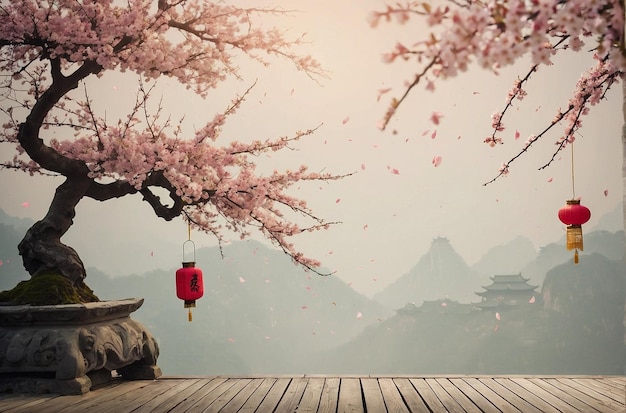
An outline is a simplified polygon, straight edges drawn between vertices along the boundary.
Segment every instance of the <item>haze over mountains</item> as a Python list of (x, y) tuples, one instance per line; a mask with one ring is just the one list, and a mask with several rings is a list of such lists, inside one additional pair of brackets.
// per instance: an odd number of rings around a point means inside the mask
[[(197, 250), (197, 266), (204, 270), (205, 294), (193, 311), (194, 319), (190, 324), (181, 302), (175, 295), (174, 272), (180, 265), (180, 245), (172, 249), (173, 257), (164, 268), (121, 277), (111, 277), (104, 268), (89, 267), (87, 282), (101, 299), (109, 300), (130, 297), (145, 297), (144, 306), (132, 316), (147, 326), (157, 339), (161, 348), (160, 364), (167, 375), (341, 373), (575, 373), (619, 374), (624, 372), (624, 299), (626, 295), (624, 265), (625, 242), (623, 231), (600, 230), (585, 233), (585, 249), (579, 265), (572, 264), (572, 255), (560, 242), (543, 246), (537, 252), (529, 240), (519, 237), (504, 245), (494, 246), (474, 265), (468, 266), (454, 248), (454, 242), (443, 237), (434, 238), (428, 251), (415, 253), (415, 267), (371, 298), (365, 297), (335, 276), (321, 277), (294, 266), (285, 254), (254, 241), (238, 242), (225, 247), (223, 259), (217, 247)], [(476, 310), (469, 311), (427, 312), (420, 307), (424, 300), (448, 299), (465, 303), (479, 302), (477, 294), (494, 274), (521, 273), (537, 288), (537, 301), (500, 314)], [(12, 288), (19, 279), (26, 279), (16, 247), (30, 223), (7, 216), (0, 211), (0, 289)], [(414, 312), (396, 312), (408, 303), (414, 303)], [(89, 247), (89, 240), (83, 240), (82, 249)], [(588, 348), (598, 349), (591, 356)]]

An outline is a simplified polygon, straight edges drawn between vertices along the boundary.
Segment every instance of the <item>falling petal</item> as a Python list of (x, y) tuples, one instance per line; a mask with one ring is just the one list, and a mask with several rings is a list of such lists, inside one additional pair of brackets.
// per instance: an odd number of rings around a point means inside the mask
[(535, 296), (533, 296), (529, 299), (529, 303), (535, 303)]
[(240, 275), (239, 280), (240, 283), (244, 283), (247, 281), (242, 277)]
[(399, 170), (395, 168), (394, 167), (391, 171), (392, 174), (399, 175)]
[(293, 87), (290, 92), (290, 95), (293, 95), (295, 90)]
[(432, 158), (432, 163), (434, 167), (438, 167), (441, 164), (442, 158), (441, 156), (436, 156)]
[(358, 312), (356, 316), (357, 319), (361, 319), (362, 317), (362, 313), (360, 312)]
[(229, 337), (228, 340), (228, 342), (233, 343), (235, 342), (235, 339)]
[(496, 325), (494, 328), (494, 332), (497, 332), (499, 329), (499, 325)]
[(477, 91), (475, 91), (474, 90), (473, 95), (477, 95), (481, 93)]
[(0, 266), (4, 265), (3, 264), (3, 262), (1, 259), (0, 261)]
[(343, 126), (344, 125), (350, 120), (350, 117), (348, 116), (344, 118), (342, 122)]
[(154, 252), (153, 251), (150, 253), (151, 257), (155, 256), (154, 255)]
[(553, 180), (553, 178), (551, 177), (546, 181), (549, 183), (551, 183)]
[(378, 280), (376, 279), (378, 278), (374, 277), (371, 279), (375, 282)]
[(311, 287), (310, 286), (306, 286), (305, 288), (307, 291), (311, 291)]
[(520, 133), (517, 129), (515, 132), (514, 139), (517, 140), (518, 140), (520, 136)]
[(608, 189), (606, 189), (603, 191), (604, 195), (604, 196), (608, 196)]
[(427, 130), (423, 131), (423, 132), (421, 136), (426, 136), (430, 131), (431, 130)]
[(332, 305), (336, 306), (336, 301), (335, 303), (333, 300)]
[(338, 203), (342, 200), (339, 198), (338, 199), (337, 198), (335, 202)]
[(347, 285), (350, 287), (351, 285), (352, 287), (352, 282), (349, 282)]
[(269, 284), (270, 282), (270, 280), (268, 279), (263, 280), (265, 281), (265, 283)]
[(363, 226), (363, 229), (364, 231), (368, 229), (368, 225), (367, 224)]
[(21, 205), (22, 207), (27, 208), (31, 205), (29, 203), (27, 200), (25, 203), (24, 201)]
[(431, 115), (430, 119), (435, 125), (439, 125), (440, 121), (440, 120), (443, 116), (441, 113), (437, 112), (433, 112)]
[(460, 140), (461, 139), (461, 135), (460, 134), (457, 138), (457, 140)]
[(304, 305), (300, 307), (302, 308), (301, 309), (305, 310), (309, 307), (305, 305)]
[(365, 163), (362, 163), (360, 167), (361, 167), (362, 170), (365, 170), (366, 167)]
[(266, 339), (264, 340), (268, 340), (272, 337), (268, 336), (263, 337)]
[(500, 313), (498, 312), (496, 312), (495, 316), (498, 321), (502, 320), (501, 319)]
[(431, 139), (435, 139), (437, 135), (437, 130), (434, 130), (431, 135)]

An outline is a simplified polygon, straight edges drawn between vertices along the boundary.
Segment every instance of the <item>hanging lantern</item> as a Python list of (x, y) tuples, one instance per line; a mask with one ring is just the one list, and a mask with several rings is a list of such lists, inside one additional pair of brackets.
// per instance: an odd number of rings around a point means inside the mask
[(189, 308), (188, 319), (191, 323), (192, 319), (191, 307), (193, 309), (196, 305), (196, 300), (202, 297), (204, 292), (203, 281), (203, 274), (200, 268), (195, 267), (195, 245), (192, 240), (187, 240), (183, 245), (183, 260), (185, 253), (185, 244), (190, 242), (193, 246), (193, 261), (186, 261), (182, 262), (182, 267), (176, 271), (176, 293), (178, 298), (184, 301), (184, 308)]
[(578, 250), (583, 251), (583, 243), (582, 224), (588, 222), (591, 216), (590, 210), (586, 207), (580, 204), (580, 200), (576, 199), (566, 200), (566, 205), (561, 208), (558, 212), (558, 216), (561, 222), (567, 225), (566, 234), (566, 240), (567, 250), (575, 249), (574, 262), (578, 264)]

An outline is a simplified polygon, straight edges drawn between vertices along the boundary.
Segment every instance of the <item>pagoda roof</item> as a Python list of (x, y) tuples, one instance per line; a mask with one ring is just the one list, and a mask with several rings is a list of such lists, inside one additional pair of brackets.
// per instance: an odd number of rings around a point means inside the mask
[(488, 291), (481, 292), (477, 292), (478, 295), (482, 295), (490, 291), (493, 292), (515, 292), (532, 291), (539, 287), (529, 284), (528, 285), (529, 278), (525, 278), (520, 274), (508, 275), (497, 275), (490, 277), (492, 284), (482, 287)]

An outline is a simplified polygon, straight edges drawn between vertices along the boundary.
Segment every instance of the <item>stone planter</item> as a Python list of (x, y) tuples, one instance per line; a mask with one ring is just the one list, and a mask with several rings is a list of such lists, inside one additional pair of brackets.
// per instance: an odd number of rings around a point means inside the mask
[(128, 316), (143, 304), (143, 299), (134, 299), (65, 305), (43, 306), (31, 306), (27, 305), (13, 306), (0, 305), (0, 392), (18, 392), (80, 394), (88, 392), (92, 386), (111, 380), (113, 370), (126, 379), (156, 379), (162, 374), (156, 363), (159, 351), (156, 341), (148, 330)]

